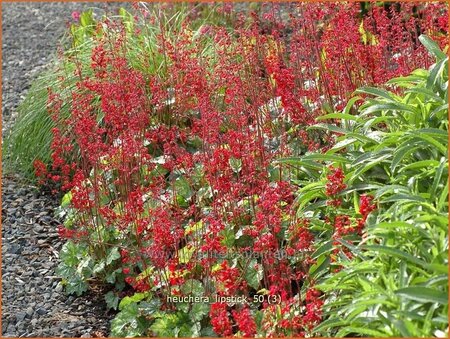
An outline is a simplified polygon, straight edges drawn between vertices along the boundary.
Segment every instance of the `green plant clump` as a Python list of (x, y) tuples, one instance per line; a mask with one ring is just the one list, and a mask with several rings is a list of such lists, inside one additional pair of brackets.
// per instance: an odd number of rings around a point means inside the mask
[[(376, 202), (376, 210), (369, 216), (362, 242), (354, 245), (344, 238), (337, 239), (337, 245), (345, 248), (334, 255), (329, 246), (318, 261), (327, 262), (334, 269), (317, 274), (318, 287), (328, 296), (324, 305), (325, 319), (315, 330), (322, 336), (430, 337), (447, 335), (448, 327), (448, 98), (448, 57), (428, 37), (422, 36), (421, 41), (436, 58), (436, 63), (428, 70), (418, 69), (408, 76), (393, 79), (387, 83), (392, 91), (376, 88), (361, 88), (355, 93), (367, 96), (355, 116), (348, 114), (349, 108), (362, 97), (354, 97), (343, 112), (322, 116), (320, 120), (339, 119), (340, 125), (321, 123), (312, 127), (338, 133), (336, 143), (325, 154), (309, 154), (298, 159), (283, 159), (298, 166), (307, 179), (301, 185), (298, 197), (298, 214), (314, 218), (317, 225), (323, 225), (320, 216), (330, 212), (324, 201), (326, 197), (325, 188), (329, 179), (325, 177), (326, 167), (320, 168), (318, 160), (323, 160), (329, 165), (343, 169), (346, 189), (339, 193), (342, 205), (333, 210), (336, 215), (357, 216), (361, 207), (354, 197), (363, 192)], [(311, 174), (318, 180), (311, 184)], [(331, 232), (326, 227), (323, 232)]]

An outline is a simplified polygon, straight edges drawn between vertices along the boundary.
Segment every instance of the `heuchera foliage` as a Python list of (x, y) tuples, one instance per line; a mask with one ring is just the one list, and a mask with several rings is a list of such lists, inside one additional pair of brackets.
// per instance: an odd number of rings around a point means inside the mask
[[(198, 280), (205, 286), (205, 295), (252, 296), (258, 292), (279, 298), (277, 306), (265, 301), (258, 305), (212, 303), (208, 316), (217, 335), (229, 336), (237, 333), (251, 337), (258, 333), (254, 310), (262, 311), (263, 316), (258, 320), (259, 331), (268, 335), (309, 335), (312, 328), (321, 321), (321, 297), (308, 273), (315, 261), (311, 255), (315, 250), (315, 235), (307, 219), (298, 219), (293, 210), (295, 187), (289, 179), (294, 176), (288, 165), (272, 166), (272, 160), (331, 146), (334, 135), (305, 130), (319, 114), (341, 109), (352, 92), (362, 85), (379, 85), (394, 76), (406, 75), (415, 68), (428, 66), (433, 62), (418, 41), (418, 34), (425, 33), (443, 43), (447, 28), (446, 7), (439, 3), (421, 4), (406, 3), (388, 9), (373, 5), (362, 18), (359, 4), (290, 4), (287, 12), (275, 4), (247, 17), (224, 6), (225, 15), (236, 16), (233, 29), (208, 24), (194, 30), (187, 18), (176, 35), (166, 34), (164, 20), (141, 9), (131, 22), (102, 21), (96, 25), (90, 64), (84, 64), (72, 56), (67, 56), (76, 66), (75, 73), (80, 79), (71, 90), (70, 117), (60, 115), (62, 101), (57, 92), (49, 92), (49, 111), (54, 119), (53, 162), (48, 174), (44, 164), (36, 161), (36, 175), (60, 183), (62, 190), (71, 192), (71, 208), (75, 212), (69, 229), (61, 228), (61, 235), (89, 245), (92, 253), (100, 259), (112, 247), (118, 247), (121, 257), (121, 267), (127, 284), (139, 292), (154, 291), (167, 311), (176, 308), (165, 297), (183, 294), (182, 287), (187, 280)], [(331, 212), (326, 221), (334, 225), (334, 246), (351, 254), (339, 241), (344, 234), (354, 233), (360, 240), (367, 215), (377, 207), (371, 196), (360, 196), (358, 224), (350, 223), (350, 216)], [(159, 29), (156, 44), (137, 57), (138, 69), (129, 62), (130, 40), (138, 38), (144, 42), (149, 20)], [(338, 195), (345, 187), (342, 169), (330, 168), (327, 176), (326, 193), (330, 212), (341, 204)], [(218, 253), (233, 253), (231, 257), (218, 257)], [(244, 253), (257, 253), (258, 257), (247, 257)]]

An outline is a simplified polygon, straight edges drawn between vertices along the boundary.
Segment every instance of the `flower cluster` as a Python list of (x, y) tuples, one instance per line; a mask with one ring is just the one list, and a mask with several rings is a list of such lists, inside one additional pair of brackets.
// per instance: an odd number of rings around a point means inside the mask
[(326, 192), (327, 197), (334, 197), (326, 203), (330, 205), (337, 207), (342, 203), (342, 200), (337, 197), (336, 196), (347, 187), (344, 183), (344, 174), (342, 169), (338, 168), (330, 167), (330, 174), (327, 175)]
[(341, 251), (351, 258), (352, 254), (348, 247), (342, 243), (346, 243), (351, 244), (351, 241), (345, 239), (347, 235), (355, 234), (361, 236), (369, 214), (376, 209), (376, 204), (373, 203), (373, 196), (369, 195), (361, 195), (359, 203), (359, 211), (353, 211), (355, 215), (359, 212), (362, 217), (352, 217), (348, 213), (343, 213), (343, 197), (337, 197), (336, 195), (342, 192), (347, 186), (343, 182), (345, 175), (343, 169), (331, 167), (328, 169), (332, 172), (327, 175), (327, 181), (325, 189), (325, 193), (328, 198), (327, 202), (327, 206), (329, 206), (329, 214), (326, 218), (327, 222), (333, 226), (333, 234), (332, 236), (335, 256)]
[(227, 304), (223, 303), (213, 303), (211, 306), (210, 316), (211, 318), (211, 323), (216, 334), (226, 337), (233, 335), (232, 324), (228, 314), (227, 308)]
[(360, 235), (362, 232), (362, 230), (366, 222), (368, 215), (373, 211), (377, 209), (377, 205), (373, 202), (373, 196), (369, 195), (362, 195), (360, 196), (359, 209), (359, 213), (363, 216), (357, 220), (357, 231)]
[(256, 333), (257, 327), (256, 329), (256, 324), (252, 314), (249, 308), (245, 307), (241, 310), (233, 310), (232, 313), (233, 317), (237, 324), (240, 332), (241, 332), (243, 337), (254, 337)]

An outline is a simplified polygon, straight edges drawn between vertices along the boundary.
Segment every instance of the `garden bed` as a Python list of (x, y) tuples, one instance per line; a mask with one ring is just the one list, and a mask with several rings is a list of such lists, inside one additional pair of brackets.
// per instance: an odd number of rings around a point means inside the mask
[[(6, 332), (22, 331), (24, 335), (43, 335), (45, 327), (69, 321), (72, 325), (63, 335), (103, 336), (109, 333), (117, 337), (280, 336), (377, 336), (398, 337), (445, 336), (448, 330), (448, 255), (448, 108), (447, 5), (437, 3), (376, 3), (282, 4), (137, 4), (101, 18), (92, 11), (73, 11), (68, 35), (50, 68), (34, 82), (4, 143), (8, 167), (61, 200), (57, 208), (53, 200), (25, 187), (16, 191), (17, 179), (5, 176), (4, 189), (4, 276)], [(11, 314), (33, 292), (44, 298), (26, 312)], [(50, 303), (60, 304), (62, 290), (69, 294), (69, 310), (48, 312)], [(43, 325), (24, 333), (24, 322), (35, 323), (39, 315)], [(25, 297), (14, 304), (9, 296), (21, 290)], [(20, 271), (28, 259), (36, 270)], [(47, 283), (29, 287), (36, 277)]]

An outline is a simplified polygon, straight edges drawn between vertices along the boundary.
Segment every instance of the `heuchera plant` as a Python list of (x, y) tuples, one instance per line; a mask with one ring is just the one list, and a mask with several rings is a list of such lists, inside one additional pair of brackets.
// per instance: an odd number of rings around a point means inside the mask
[[(82, 245), (87, 256), (64, 261), (60, 271), (73, 291), (80, 293), (86, 289), (85, 279), (94, 275), (116, 285), (118, 291), (107, 295), (110, 306), (117, 307), (120, 298), (125, 297), (119, 306), (122, 311), (115, 334), (122, 335), (128, 326), (134, 335), (165, 335), (162, 324), (192, 322), (178, 334), (207, 334), (212, 330), (218, 335), (310, 336), (322, 317), (322, 300), (312, 274), (317, 268), (316, 241), (322, 233), (310, 225), (308, 218), (298, 218), (295, 213), (296, 171), (286, 163), (274, 165), (273, 160), (331, 147), (335, 134), (307, 130), (317, 116), (343, 108), (349, 95), (359, 86), (381, 84), (392, 77), (406, 74), (419, 66), (426, 67), (433, 62), (417, 40), (419, 32), (425, 32), (443, 43), (448, 21), (437, 19), (447, 8), (441, 4), (401, 4), (401, 9), (374, 6), (361, 18), (358, 4), (325, 4), (297, 3), (284, 13), (277, 4), (247, 16), (237, 13), (232, 28), (207, 24), (195, 29), (188, 16), (172, 35), (164, 18), (141, 7), (134, 17), (123, 11), (121, 21), (106, 19), (92, 25), (92, 53), (88, 63), (66, 54), (64, 64), (74, 65), (73, 73), (79, 78), (74, 87), (64, 89), (70, 92), (70, 116), (61, 115), (61, 108), (65, 103), (58, 91), (49, 91), (49, 111), (54, 120), (51, 169), (36, 161), (36, 174), (44, 180), (56, 181), (67, 194), (63, 205), (66, 221), (60, 230), (61, 236), (70, 239), (63, 251), (70, 257), (76, 243)], [(360, 241), (367, 215), (377, 208), (372, 196), (360, 196), (358, 217), (342, 214), (340, 192), (346, 188), (341, 168), (329, 168), (326, 178), (327, 214), (323, 221), (333, 225), (332, 241), (336, 255), (342, 250), (350, 257), (352, 252), (342, 244), (344, 235), (353, 234), (352, 241)], [(193, 295), (208, 297), (248, 297), (248, 303), (213, 302), (205, 307), (191, 304), (169, 302), (168, 297)], [(124, 314), (140, 319), (137, 326), (128, 325)], [(233, 4), (225, 4), (224, 15), (231, 15)], [(133, 44), (141, 44), (140, 55), (133, 54)], [(153, 40), (148, 37), (150, 27), (158, 30)], [(173, 318), (162, 318), (158, 312), (172, 314)], [(194, 321), (179, 314), (194, 313)], [(152, 308), (146, 304), (151, 300), (160, 300)]]

